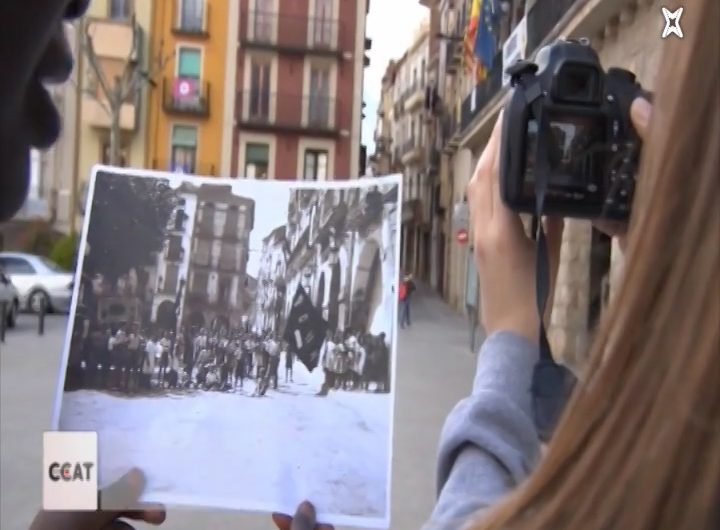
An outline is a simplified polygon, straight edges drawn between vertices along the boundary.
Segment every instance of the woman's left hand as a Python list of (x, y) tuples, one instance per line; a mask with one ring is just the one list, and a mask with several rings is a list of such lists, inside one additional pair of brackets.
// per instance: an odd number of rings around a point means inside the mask
[(295, 514), (293, 517), (282, 514), (272, 514), (273, 521), (279, 530), (334, 530), (334, 527), (330, 525), (318, 524), (316, 520), (316, 512), (314, 506), (309, 502), (305, 501), (299, 505)]
[(123, 477), (100, 493), (100, 496), (107, 495), (115, 501), (122, 499), (122, 505), (128, 508), (109, 511), (45, 511), (39, 512), (30, 526), (30, 530), (133, 530), (132, 526), (120, 519), (130, 519), (156, 525), (162, 524), (167, 516), (163, 505), (145, 505), (141, 511), (137, 509), (139, 497), (144, 489), (146, 482), (144, 474), (139, 469), (133, 469)]

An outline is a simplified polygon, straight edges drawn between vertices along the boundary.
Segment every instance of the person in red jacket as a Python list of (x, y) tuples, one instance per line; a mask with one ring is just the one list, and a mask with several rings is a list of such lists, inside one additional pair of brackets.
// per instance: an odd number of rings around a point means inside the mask
[(399, 287), (400, 311), (400, 327), (403, 328), (411, 326), (410, 311), (410, 302), (412, 295), (416, 288), (411, 274), (407, 274), (401, 281)]

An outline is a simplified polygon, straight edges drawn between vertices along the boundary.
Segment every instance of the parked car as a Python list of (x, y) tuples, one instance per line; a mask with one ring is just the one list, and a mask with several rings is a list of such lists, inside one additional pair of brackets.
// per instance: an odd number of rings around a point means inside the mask
[(36, 312), (40, 312), (43, 302), (47, 311), (65, 312), (69, 310), (73, 291), (73, 275), (46, 258), (30, 254), (11, 252), (0, 252), (0, 265), (17, 289), (20, 295), (20, 309)]
[(7, 327), (11, 328), (15, 326), (18, 313), (20, 309), (20, 296), (17, 289), (13, 284), (9, 277), (0, 268), (0, 305), (5, 304), (6, 312), (6, 323)]

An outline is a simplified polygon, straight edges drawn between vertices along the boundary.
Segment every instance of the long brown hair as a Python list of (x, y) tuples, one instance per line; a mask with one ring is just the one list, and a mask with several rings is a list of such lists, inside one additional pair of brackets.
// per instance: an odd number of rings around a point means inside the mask
[(594, 342), (584, 383), (575, 393), (539, 467), (520, 488), (479, 518), (473, 530), (666, 530), (720, 529), (720, 165), (719, 0), (695, 0), (687, 2), (683, 20), (684, 38), (657, 42), (667, 47), (661, 67), (654, 108), (640, 172), (638, 193), (631, 222), (623, 283)]

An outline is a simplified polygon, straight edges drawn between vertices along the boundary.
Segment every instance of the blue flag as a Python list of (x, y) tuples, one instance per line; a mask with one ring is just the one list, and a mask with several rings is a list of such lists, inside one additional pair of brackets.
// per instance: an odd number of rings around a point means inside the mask
[(480, 14), (474, 49), (474, 54), (480, 62), (485, 71), (489, 71), (492, 67), (494, 58), (496, 54), (496, 35), (499, 19), (500, 21), (500, 11), (498, 6), (496, 0), (481, 0), (481, 5)]

